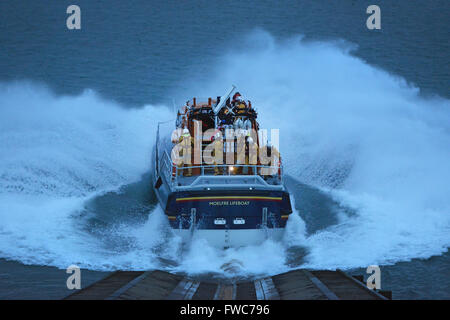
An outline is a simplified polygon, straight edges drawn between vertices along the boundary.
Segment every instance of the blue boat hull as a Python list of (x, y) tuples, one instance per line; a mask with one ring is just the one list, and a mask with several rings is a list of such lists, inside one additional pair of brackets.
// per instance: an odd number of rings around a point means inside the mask
[(258, 244), (267, 239), (280, 240), (283, 236), (285, 227), (292, 210), (290, 196), (285, 188), (246, 188), (242, 186), (236, 189), (230, 188), (223, 189), (213, 188), (206, 188), (199, 190), (180, 190), (174, 191), (164, 177), (158, 177), (155, 170), (153, 186), (161, 207), (167, 216), (174, 233), (179, 236), (186, 242), (198, 237), (205, 239), (211, 244), (218, 247), (234, 247)]
[[(289, 196), (288, 192), (276, 191), (256, 191), (229, 190), (217, 192), (176, 192), (169, 195), (165, 208), (165, 213), (168, 215), (171, 226), (175, 229), (191, 229), (194, 223), (196, 229), (222, 230), (227, 229), (232, 230), (269, 228), (284, 228), (289, 215), (292, 213)], [(195, 217), (193, 221), (192, 212), (195, 212)], [(266, 210), (266, 219), (264, 216), (264, 210)]]

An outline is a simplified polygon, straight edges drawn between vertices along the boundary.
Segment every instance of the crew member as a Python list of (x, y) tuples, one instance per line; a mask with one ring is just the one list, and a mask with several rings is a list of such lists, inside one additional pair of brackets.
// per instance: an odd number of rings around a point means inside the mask
[(235, 104), (235, 108), (234, 106), (233, 111), (236, 115), (244, 115), (249, 112), (246, 104), (241, 98), (240, 100), (238, 99)]
[(223, 147), (224, 149), (222, 134), (219, 132), (217, 132), (214, 137), (213, 148), (211, 154), (214, 160), (213, 159), (214, 171), (214, 175), (219, 175), (222, 170), (219, 170), (218, 164), (219, 165), (223, 164)]
[(184, 173), (184, 176), (192, 176), (192, 169), (191, 158), (193, 143), (193, 139), (190, 134), (188, 129), (184, 128), (181, 136), (179, 140), (180, 146), (182, 147), (180, 150), (180, 158), (181, 160), (179, 164), (179, 167), (189, 167), (186, 169), (180, 171)]
[(251, 167), (258, 164), (257, 163), (258, 147), (256, 143), (254, 143), (253, 138), (249, 136), (246, 140), (246, 148), (245, 153), (246, 151), (245, 158), (245, 163), (246, 165), (243, 170), (243, 174), (256, 174), (256, 172), (254, 173), (252, 168)]
[(263, 147), (260, 153), (260, 158), (261, 164), (269, 167), (263, 168), (261, 170), (261, 174), (265, 176), (272, 176), (276, 174), (277, 172), (277, 168), (280, 163), (281, 160), (279, 151), (273, 146), (269, 143), (267, 145)]
[(231, 103), (234, 106), (236, 103), (237, 102), (242, 100), (241, 94), (238, 92), (236, 92), (233, 96)]
[(246, 119), (243, 124), (244, 129), (249, 130), (253, 129), (252, 128), (252, 125), (250, 120), (248, 119)]

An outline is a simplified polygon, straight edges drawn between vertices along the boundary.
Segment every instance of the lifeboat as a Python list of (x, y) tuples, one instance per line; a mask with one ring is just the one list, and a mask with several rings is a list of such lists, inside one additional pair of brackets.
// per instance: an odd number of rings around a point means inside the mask
[(245, 101), (233, 85), (225, 95), (206, 99), (193, 98), (185, 103), (176, 113), (175, 127), (170, 128), (167, 122), (158, 124), (153, 159), (154, 164), (153, 177), (153, 187), (159, 202), (174, 232), (187, 242), (194, 237), (204, 238), (213, 246), (224, 248), (259, 244), (267, 239), (280, 240), (292, 210), (289, 192), (283, 182), (283, 169), (279, 152), (274, 143), (268, 143), (266, 135), (262, 134), (257, 119), (258, 115), (250, 100)]

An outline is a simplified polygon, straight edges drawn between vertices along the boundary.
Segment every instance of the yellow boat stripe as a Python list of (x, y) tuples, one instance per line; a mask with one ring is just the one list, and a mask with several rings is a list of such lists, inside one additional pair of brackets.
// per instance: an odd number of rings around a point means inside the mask
[(281, 217), (282, 219), (286, 219), (290, 216), (288, 215), (282, 215)]
[(195, 197), (181, 198), (177, 198), (176, 201), (185, 201), (206, 200), (214, 200), (233, 199), (237, 199), (258, 200), (270, 200), (281, 201), (283, 197), (273, 197), (253, 196), (211, 196), (207, 197)]

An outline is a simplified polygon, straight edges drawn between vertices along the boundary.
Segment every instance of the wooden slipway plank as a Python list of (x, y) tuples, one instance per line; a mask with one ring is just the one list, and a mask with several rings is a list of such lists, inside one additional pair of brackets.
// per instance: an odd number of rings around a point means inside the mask
[(320, 291), (330, 300), (339, 300), (339, 299), (327, 286), (310, 272), (307, 270), (302, 270), (303, 272)]
[(139, 276), (135, 278), (125, 285), (106, 298), (106, 300), (114, 300), (116, 299), (122, 294), (126, 291), (133, 287), (150, 274), (150, 271), (146, 271), (148, 272), (145, 272)]
[(347, 278), (343, 276), (339, 273), (335, 271), (312, 271), (311, 273), (327, 286), (339, 299), (360, 300), (368, 300), (379, 299), (373, 295), (365, 289)]
[(117, 299), (124, 300), (160, 300), (164, 299), (173, 291), (183, 278), (182, 276), (176, 275), (163, 271), (155, 270), (150, 273), (144, 278), (124, 292)]
[(280, 300), (280, 297), (278, 292), (274, 285), (273, 281), (270, 277), (262, 279), (256, 280), (255, 279), (254, 283), (256, 294), (256, 296), (258, 300)]
[(236, 296), (237, 288), (236, 284), (219, 284), (214, 295), (214, 300), (236, 300)]
[(131, 281), (136, 278), (143, 274), (143, 272), (127, 271), (118, 271), (111, 274), (105, 278), (65, 298), (65, 299), (70, 300), (101, 300), (106, 298)]
[(218, 283), (214, 283), (202, 282), (195, 293), (192, 298), (192, 300), (213, 300), (218, 287)]
[(283, 274), (277, 275), (272, 277), (272, 280), (279, 294), (281, 300), (327, 300), (327, 298), (301, 270), (295, 270)]
[(236, 294), (236, 300), (256, 300), (256, 292), (255, 287), (253, 282), (244, 282), (240, 283), (237, 283)]
[(310, 271), (299, 269), (271, 277), (232, 284), (228, 283), (200, 282), (181, 276), (158, 270), (144, 272), (116, 271), (105, 278), (65, 298), (66, 299), (93, 299), (97, 300), (106, 299), (163, 299), (188, 300), (192, 299), (211, 300), (230, 300), (279, 299), (294, 300), (309, 299), (313, 300), (324, 299), (386, 299), (378, 293), (372, 291), (351, 277), (340, 271)]
[(385, 297), (387, 296), (382, 295), (374, 290), (368, 288), (365, 284), (351, 276), (347, 274), (341, 270), (338, 269), (337, 272), (341, 275), (348, 279), (356, 285), (362, 288), (367, 292), (368, 292), (372, 295), (381, 300), (388, 300), (392, 299), (392, 297), (390, 298)]
[(174, 289), (166, 298), (166, 299), (171, 300), (191, 300), (198, 288), (200, 284), (200, 282), (188, 279), (189, 278), (183, 278)]

